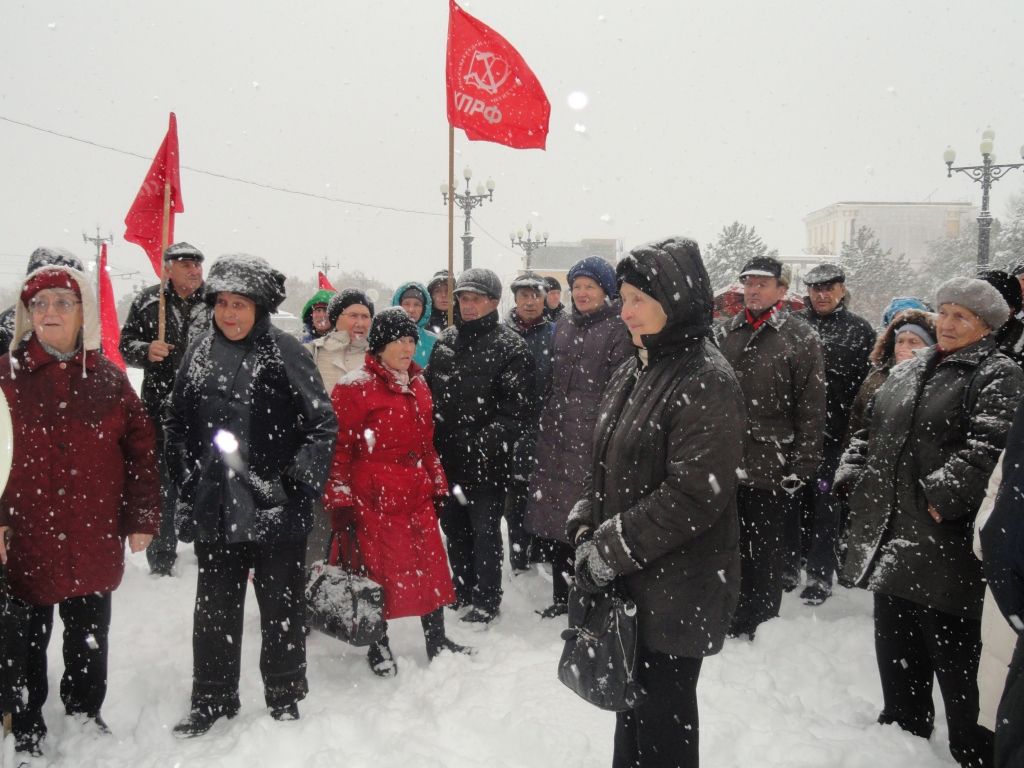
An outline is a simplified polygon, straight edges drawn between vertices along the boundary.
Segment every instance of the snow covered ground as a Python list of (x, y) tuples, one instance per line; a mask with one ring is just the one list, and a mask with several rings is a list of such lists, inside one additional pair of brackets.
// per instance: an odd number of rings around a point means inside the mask
[[(610, 767), (614, 716), (590, 707), (558, 682), (555, 673), (564, 621), (542, 621), (532, 612), (550, 602), (550, 576), (538, 570), (514, 579), (506, 568), (501, 623), (482, 634), (461, 628), (451, 612), (446, 612), (452, 638), (479, 650), (473, 658), (444, 655), (428, 666), (418, 619), (393, 621), (391, 637), (401, 670), (396, 678), (384, 681), (374, 678), (365, 661), (365, 652), (316, 633), (308, 641), (310, 696), (300, 704), (302, 719), (292, 723), (273, 722), (264, 705), (258, 668), (259, 632), (256, 600), (249, 590), (243, 645), (242, 710), (234, 720), (219, 722), (207, 736), (178, 742), (169, 731), (188, 709), (191, 673), (191, 622), (198, 564), (191, 548), (182, 545), (176, 577), (162, 580), (149, 576), (144, 554), (129, 556), (123, 584), (114, 596), (108, 696), (103, 712), (114, 736), (98, 737), (64, 715), (57, 691), (62, 668), (59, 619), (49, 651), (51, 695), (44, 712), (51, 730), (38, 765), (117, 768), (137, 765), (176, 768), (326, 768), (330, 766), (389, 768), (545, 767)], [(703, 766), (841, 766), (848, 768), (951, 766), (941, 699), (936, 700), (938, 728), (930, 742), (874, 722), (882, 701), (872, 645), (871, 600), (866, 592), (840, 590), (819, 609), (806, 608), (793, 593), (785, 597), (781, 617), (761, 627), (754, 642), (730, 640), (721, 654), (705, 661), (699, 686)]]

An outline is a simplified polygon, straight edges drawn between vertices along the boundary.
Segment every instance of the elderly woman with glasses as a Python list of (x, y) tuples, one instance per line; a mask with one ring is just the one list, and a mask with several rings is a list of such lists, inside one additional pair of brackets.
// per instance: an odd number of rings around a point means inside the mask
[(0, 384), (10, 408), (16, 448), (10, 478), (0, 501), (0, 558), (5, 564), (12, 594), (31, 605), (27, 667), (27, 700), (12, 720), (17, 749), (38, 757), (47, 728), (41, 711), (48, 694), (47, 650), (57, 605), (62, 622), (64, 671), (59, 688), (66, 714), (80, 716), (95, 732), (110, 733), (100, 714), (107, 687), (108, 632), (111, 619), (111, 595), (123, 576), (125, 540), (133, 552), (143, 551), (159, 529), (159, 486), (154, 427), (125, 374), (101, 353), (97, 302), (85, 274), (65, 266), (48, 266), (32, 272), (23, 283), (15, 316), (14, 348), (0, 363)]

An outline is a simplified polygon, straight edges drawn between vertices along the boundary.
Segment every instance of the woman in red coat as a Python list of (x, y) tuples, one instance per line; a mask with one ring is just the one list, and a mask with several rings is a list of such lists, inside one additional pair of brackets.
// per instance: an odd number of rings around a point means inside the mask
[(32, 605), (27, 664), (27, 703), (12, 719), (18, 749), (39, 756), (47, 728), (41, 712), (47, 693), (47, 654), (55, 604), (64, 624), (63, 647), (64, 671), (59, 690), (67, 714), (82, 716), (101, 732), (109, 732), (99, 713), (106, 693), (107, 655), (112, 593), (123, 576), (125, 539), (134, 553), (143, 550), (159, 529), (159, 481), (153, 425), (125, 374), (98, 351), (100, 338), (96, 300), (83, 273), (67, 267), (48, 266), (32, 272), (23, 285), (16, 311), (13, 350), (0, 359), (0, 385), (9, 405), (13, 428), (15, 454), (9, 481), (0, 500), (0, 543), (9, 535), (9, 544), (0, 547), (13, 595)]
[[(431, 395), (414, 360), (419, 331), (400, 306), (384, 310), (375, 317), (368, 336), (369, 351), (363, 368), (344, 377), (334, 388), (331, 398), (340, 423), (333, 464), (324, 499), (334, 530), (341, 533), (354, 518), (360, 555), (371, 579), (384, 588), (384, 619), (420, 615), (430, 660), (444, 650), (468, 652), (445, 636), (443, 607), (456, 599), (433, 505), (448, 493), (446, 479), (433, 444), (433, 412)], [(386, 636), (369, 647), (368, 662), (376, 675), (390, 678), (398, 670)]]

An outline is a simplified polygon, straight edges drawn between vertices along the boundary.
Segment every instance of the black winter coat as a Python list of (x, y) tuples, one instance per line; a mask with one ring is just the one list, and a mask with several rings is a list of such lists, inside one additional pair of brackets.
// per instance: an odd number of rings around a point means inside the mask
[(535, 467), (535, 454), (540, 414), (551, 392), (552, 374), (552, 343), (556, 324), (545, 320), (527, 328), (523, 328), (516, 320), (516, 312), (514, 306), (506, 318), (505, 325), (523, 338), (531, 352), (535, 363), (535, 372), (536, 394), (534, 404), (534, 411), (527, 427), (513, 449), (512, 483), (525, 490)]
[[(178, 490), (176, 523), (181, 541), (272, 543), (303, 540), (313, 527), (313, 503), (323, 492), (331, 466), (338, 427), (335, 413), (311, 356), (293, 336), (273, 326), (266, 315), (257, 321), (247, 338), (234, 342), (227, 340), (215, 325), (192, 344), (180, 369), (165, 414), (165, 448), (169, 473)], [(238, 442), (235, 454), (225, 450), (233, 437)]]
[[(994, 334), (997, 347), (1002, 353), (1024, 368), (1024, 322), (1014, 315)], [(2, 324), (2, 316), (0, 316), (0, 324)]]
[(174, 385), (176, 375), (190, 345), (201, 334), (210, 328), (212, 312), (205, 300), (205, 283), (186, 299), (179, 297), (169, 280), (165, 288), (166, 302), (165, 342), (175, 346), (167, 357), (158, 363), (150, 362), (147, 357), (149, 344), (158, 338), (159, 314), (159, 284), (144, 289), (132, 303), (128, 317), (121, 331), (119, 349), (126, 364), (144, 370), (142, 400), (157, 427), (159, 439), (164, 405)]
[(706, 337), (712, 321), (712, 291), (695, 242), (672, 240), (634, 249), (630, 256), (653, 283), (652, 290), (670, 318), (662, 333), (644, 338), (649, 364), (642, 370), (634, 359), (625, 361), (614, 374), (602, 399), (594, 440), (587, 496), (573, 508), (565, 534), (574, 542), (582, 526), (592, 527), (599, 552), (617, 574), (637, 606), (641, 644), (653, 651), (691, 657), (709, 656), (720, 651), (738, 599), (740, 582), (739, 529), (736, 502), (737, 470), (743, 463), (744, 398), (729, 363)]
[(845, 308), (843, 299), (833, 312), (823, 316), (819, 315), (810, 305), (796, 314), (805, 320), (817, 331), (822, 343), (827, 395), (826, 399), (825, 442), (834, 444), (843, 442), (852, 406), (857, 394), (871, 367), (869, 359), (876, 342), (876, 333), (868, 321)]
[[(960, 617), (980, 619), (985, 591), (981, 563), (973, 554), (973, 523), (998, 457), (1004, 448), (1014, 409), (1024, 392), (1024, 372), (996, 349), (992, 337), (987, 337), (941, 359), (935, 346), (894, 367), (865, 412), (865, 428), (855, 436), (840, 468), (860, 463), (849, 499), (850, 511), (848, 545), (843, 568), (844, 582), (908, 600)], [(928, 511), (930, 504), (944, 520), (937, 524)]]
[(433, 397), (435, 426), (434, 441), (450, 485), (508, 487), (515, 471), (513, 458), (515, 445), (535, 423), (536, 395), (535, 364), (529, 347), (517, 333), (499, 323), (499, 316), (496, 310), (483, 317), (446, 330), (433, 347), (425, 377)]
[(0, 354), (8, 354), (13, 337), (15, 325), (15, 314), (16, 306), (12, 306), (0, 314)]
[(823, 360), (819, 338), (805, 321), (781, 307), (755, 330), (742, 312), (715, 330), (723, 354), (735, 371), (745, 398), (747, 417), (743, 484), (765, 490), (778, 490), (783, 478), (795, 474), (806, 482), (816, 477), (822, 453), (826, 400), (826, 389)]
[(576, 311), (560, 320), (556, 325), (553, 343), (552, 365), (554, 369), (552, 391), (541, 416), (536, 455), (537, 459), (531, 482), (524, 527), (533, 534), (566, 542), (565, 524), (572, 506), (587, 493), (586, 480), (592, 454), (594, 433), (601, 399), (612, 375), (625, 360), (634, 358), (635, 350), (627, 327), (621, 318), (618, 303), (602, 307), (586, 315)]

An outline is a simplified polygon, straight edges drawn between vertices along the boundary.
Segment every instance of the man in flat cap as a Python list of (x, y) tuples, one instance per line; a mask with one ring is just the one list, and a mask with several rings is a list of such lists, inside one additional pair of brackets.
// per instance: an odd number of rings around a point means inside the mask
[(852, 404), (870, 368), (869, 358), (876, 341), (876, 333), (869, 322), (846, 308), (845, 272), (837, 263), (823, 263), (810, 270), (803, 278), (809, 297), (809, 305), (798, 314), (816, 330), (821, 340), (824, 358), (827, 398), (822, 460), (813, 483), (803, 490), (801, 526), (790, 525), (789, 543), (791, 560), (787, 586), (794, 588), (799, 582), (800, 561), (805, 561), (808, 582), (800, 597), (809, 605), (819, 605), (830, 596), (836, 565), (834, 551), (840, 525), (841, 501), (832, 491), (833, 479), (842, 454), (844, 438)]
[(156, 427), (161, 476), (161, 511), (160, 534), (146, 550), (152, 574), (170, 576), (176, 559), (177, 537), (174, 528), (175, 491), (169, 480), (163, 458), (162, 416), (164, 403), (172, 389), (178, 368), (190, 342), (211, 326), (211, 309), (204, 299), (203, 266), (204, 256), (198, 249), (184, 242), (171, 244), (164, 252), (164, 268), (168, 276), (165, 289), (166, 312), (165, 341), (158, 341), (160, 284), (143, 289), (132, 303), (128, 317), (121, 331), (120, 352), (127, 365), (144, 369), (142, 393), (143, 402)]
[(786, 563), (786, 521), (793, 516), (799, 491), (814, 479), (820, 460), (826, 401), (822, 353), (819, 338), (805, 320), (790, 311), (784, 301), (791, 273), (779, 260), (765, 256), (752, 258), (738, 276), (744, 287), (744, 310), (715, 330), (720, 349), (733, 368), (746, 401), (747, 429), (737, 500), (740, 523), (741, 580), (739, 601), (729, 633), (752, 638), (759, 624), (778, 615), (783, 592), (783, 573)]

